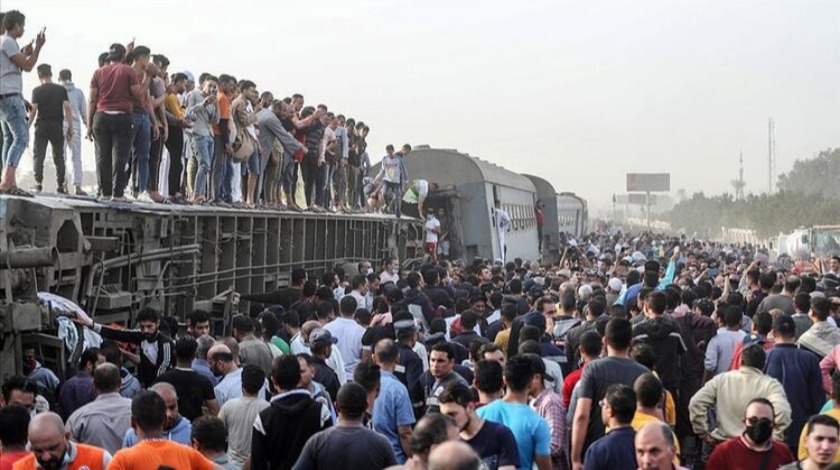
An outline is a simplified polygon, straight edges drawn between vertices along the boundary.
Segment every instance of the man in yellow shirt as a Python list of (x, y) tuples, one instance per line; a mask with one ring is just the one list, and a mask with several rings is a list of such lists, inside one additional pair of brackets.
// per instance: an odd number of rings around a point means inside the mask
[[(823, 413), (830, 416), (836, 420), (840, 421), (840, 372), (836, 372), (831, 376), (832, 384), (832, 398), (834, 403), (834, 407)], [(806, 425), (801, 432), (797, 457), (800, 461), (808, 458), (808, 451), (805, 444), (807, 435), (808, 428)], [(840, 462), (840, 447), (835, 455), (833, 462)]]
[(181, 183), (183, 168), (181, 157), (184, 147), (184, 129), (192, 128), (192, 122), (187, 119), (180, 103), (179, 94), (183, 94), (186, 90), (188, 78), (184, 73), (175, 73), (171, 78), (166, 90), (164, 105), (167, 112), (168, 137), (166, 141), (167, 150), (170, 156), (169, 161), (169, 169), (167, 183), (168, 195), (173, 202), (180, 203), (186, 202), (181, 191)]
[(504, 305), (501, 310), (501, 319), (504, 329), (497, 334), (494, 342), (501, 347), (503, 351), (507, 351), (510, 335), (512, 325), (516, 317), (516, 308), (512, 305)]
[[(633, 386), (637, 399), (636, 411), (633, 419), (631, 425), (636, 432), (638, 432), (647, 425), (653, 423), (659, 423), (666, 424), (662, 417), (664, 412), (660, 408), (663, 404), (665, 396), (665, 391), (662, 382), (652, 373), (645, 373), (637, 378)], [(679, 467), (679, 454), (680, 452), (679, 441), (675, 435), (673, 435), (674, 446), (675, 450), (674, 465)]]

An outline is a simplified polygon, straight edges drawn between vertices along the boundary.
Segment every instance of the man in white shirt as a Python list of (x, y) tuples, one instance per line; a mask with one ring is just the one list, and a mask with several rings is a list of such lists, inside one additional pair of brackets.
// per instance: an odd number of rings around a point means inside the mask
[(506, 249), (505, 238), (506, 232), (510, 230), (511, 224), (511, 220), (506, 211), (501, 208), (501, 202), (495, 199), (493, 212), (496, 228), (501, 256), (499, 257), (504, 261), (506, 261)]
[(348, 294), (341, 299), (340, 304), (340, 316), (327, 324), (323, 327), (334, 337), (339, 340), (335, 346), (339, 351), (341, 356), (344, 361), (344, 373), (346, 380), (352, 381), (354, 372), (356, 367), (361, 360), (362, 350), (362, 338), (365, 332), (365, 328), (360, 325), (355, 321), (354, 316), (358, 306), (356, 300), (352, 295)]
[(426, 222), (424, 226), (425, 232), (425, 246), (426, 250), (435, 262), (437, 261), (437, 247), (441, 226), (440, 222), (436, 217), (433, 209), (429, 209)]

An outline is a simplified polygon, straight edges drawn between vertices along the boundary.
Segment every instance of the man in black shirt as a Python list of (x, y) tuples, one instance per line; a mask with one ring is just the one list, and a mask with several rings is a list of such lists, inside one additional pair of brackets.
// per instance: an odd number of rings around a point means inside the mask
[(73, 136), (72, 115), (72, 110), (66, 89), (60, 85), (51, 82), (52, 74), (50, 64), (41, 64), (36, 68), (41, 85), (35, 88), (32, 95), (32, 107), (29, 117), (30, 126), (35, 122), (34, 148), (33, 152), (35, 161), (34, 168), (36, 183), (36, 191), (41, 192), (43, 185), (43, 172), (47, 143), (51, 144), (57, 179), (57, 192), (66, 194), (65, 179), (64, 142), (64, 121), (68, 122), (67, 139), (71, 141)]
[(202, 415), (202, 406), (206, 406), (209, 413), (214, 416), (218, 414), (219, 408), (214, 392), (213, 385), (208, 378), (201, 375), (192, 369), (191, 366), (196, 354), (197, 342), (192, 336), (187, 335), (178, 339), (175, 344), (176, 368), (158, 376), (154, 383), (167, 382), (175, 388), (178, 396), (178, 407), (181, 415), (192, 421)]
[(646, 319), (633, 327), (633, 338), (634, 342), (646, 343), (653, 347), (656, 354), (656, 363), (655, 368), (665, 388), (673, 394), (677, 396), (681, 377), (681, 357), (687, 350), (680, 328), (670, 315), (665, 315), (667, 299), (664, 293), (658, 291), (650, 294), (646, 299), (644, 308)]

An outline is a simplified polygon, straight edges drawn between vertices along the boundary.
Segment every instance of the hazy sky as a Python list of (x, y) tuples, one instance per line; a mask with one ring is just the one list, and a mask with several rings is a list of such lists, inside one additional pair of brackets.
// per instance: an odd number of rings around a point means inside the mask
[[(2, 10), (19, 9), (27, 15), (27, 31), (21, 42), (27, 42), (45, 25), (48, 39), (40, 58), (54, 69), (70, 68), (85, 93), (98, 56), (112, 42), (135, 41), (171, 58), (170, 71), (225, 73), (250, 80), (279, 97), (301, 92), (309, 104), (326, 103), (332, 110), (364, 120), (371, 128), (368, 147), (377, 161), (387, 143), (410, 143), (457, 149), (520, 172), (536, 173), (549, 179), (558, 191), (573, 191), (589, 199), (595, 208), (606, 208), (613, 193), (624, 191), (625, 172), (672, 172), (672, 190), (723, 192), (737, 175), (738, 151), (743, 150), (748, 193), (767, 189), (767, 118), (775, 118), (779, 173), (788, 170), (797, 158), (810, 158), (819, 150), (840, 145), (840, 1), (554, 1), (378, 0), (279, 2), (190, 0), (137, 2), (80, 0), (2, 0)], [(26, 93), (38, 82), (33, 73), (25, 81)], [(86, 143), (87, 162), (92, 163), (92, 144)]]

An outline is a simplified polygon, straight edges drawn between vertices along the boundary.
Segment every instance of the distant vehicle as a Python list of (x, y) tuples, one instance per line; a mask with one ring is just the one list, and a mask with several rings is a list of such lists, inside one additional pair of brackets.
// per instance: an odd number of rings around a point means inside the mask
[(797, 229), (787, 234), (779, 234), (778, 241), (777, 256), (787, 255), (793, 258), (805, 256), (812, 256), (818, 260), (831, 256), (840, 256), (840, 225), (826, 225)]

